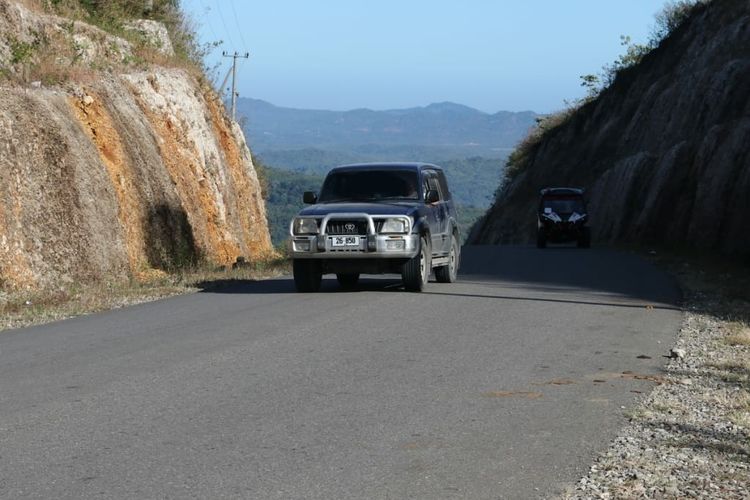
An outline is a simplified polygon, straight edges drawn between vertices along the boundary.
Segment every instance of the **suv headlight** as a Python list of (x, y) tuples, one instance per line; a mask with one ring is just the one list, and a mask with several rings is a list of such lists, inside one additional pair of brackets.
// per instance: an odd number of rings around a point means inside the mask
[(316, 234), (319, 232), (318, 223), (317, 219), (311, 218), (295, 218), (293, 224), (293, 232), (295, 235), (312, 234)]
[(379, 233), (403, 234), (407, 233), (409, 229), (409, 221), (404, 218), (390, 218), (384, 219)]
[(582, 221), (586, 218), (586, 214), (582, 214), (574, 213), (569, 217), (568, 221), (572, 223), (574, 223)]

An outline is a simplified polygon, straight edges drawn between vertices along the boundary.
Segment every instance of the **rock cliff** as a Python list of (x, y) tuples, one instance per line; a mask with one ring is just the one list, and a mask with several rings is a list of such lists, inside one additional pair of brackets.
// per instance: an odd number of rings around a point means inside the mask
[(475, 226), (471, 239), (474, 243), (515, 243), (532, 241), (536, 226), (535, 210), (539, 189), (548, 186), (579, 186), (587, 189), (592, 217), (592, 231), (595, 241), (688, 247), (704, 251), (750, 255), (750, 62), (750, 3), (746, 0), (716, 0), (697, 7), (685, 21), (635, 66), (621, 71), (611, 86), (572, 115), (565, 123), (547, 132), (531, 150), (519, 173), (503, 186), (484, 220)]
[[(230, 121), (215, 93), (190, 70), (154, 65), (129, 68), (121, 65), (104, 72), (87, 66), (87, 77), (61, 85), (0, 83), (0, 286), (5, 288), (44, 287), (91, 280), (142, 278), (188, 264), (202, 261), (227, 266), (241, 256), (249, 260), (269, 256), (272, 251), (259, 182), (240, 126)], [(38, 37), (58, 37), (73, 48), (68, 57), (90, 57), (93, 62), (112, 61), (118, 65), (131, 54), (131, 44), (91, 26), (27, 9), (14, 2), (0, 0), (0, 61), (8, 71), (14, 71), (12, 59), (20, 41)]]

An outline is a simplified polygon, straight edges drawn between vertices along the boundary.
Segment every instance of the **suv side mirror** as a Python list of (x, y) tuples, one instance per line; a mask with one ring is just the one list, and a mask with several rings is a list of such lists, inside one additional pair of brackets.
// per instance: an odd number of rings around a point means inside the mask
[(437, 203), (440, 199), (439, 194), (437, 190), (428, 190), (425, 197), (425, 202), (428, 204)]
[(315, 192), (309, 191), (307, 191), (303, 193), (303, 202), (306, 204), (315, 204), (317, 201), (317, 196)]

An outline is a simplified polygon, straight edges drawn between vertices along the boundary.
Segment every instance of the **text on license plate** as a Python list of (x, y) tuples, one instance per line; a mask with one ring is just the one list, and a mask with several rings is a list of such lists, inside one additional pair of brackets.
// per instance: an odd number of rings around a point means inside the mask
[(333, 236), (332, 239), (332, 247), (358, 247), (361, 239), (357, 236)]

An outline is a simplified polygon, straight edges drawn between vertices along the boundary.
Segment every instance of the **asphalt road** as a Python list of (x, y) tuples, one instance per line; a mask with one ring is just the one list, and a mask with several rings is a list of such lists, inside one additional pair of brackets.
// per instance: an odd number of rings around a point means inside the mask
[(295, 294), (290, 278), (244, 283), (39, 327), (0, 333), (0, 497), (5, 498), (413, 498), (529, 498), (550, 496), (580, 477), (625, 421), (625, 414), (654, 384), (640, 375), (657, 374), (679, 326), (678, 294), (671, 280), (649, 264), (633, 256), (600, 249), (477, 247), (464, 249), (461, 277), (457, 284), (430, 283), (425, 294), (404, 293), (394, 277), (366, 279), (358, 291), (343, 292), (329, 279), (318, 294)]

